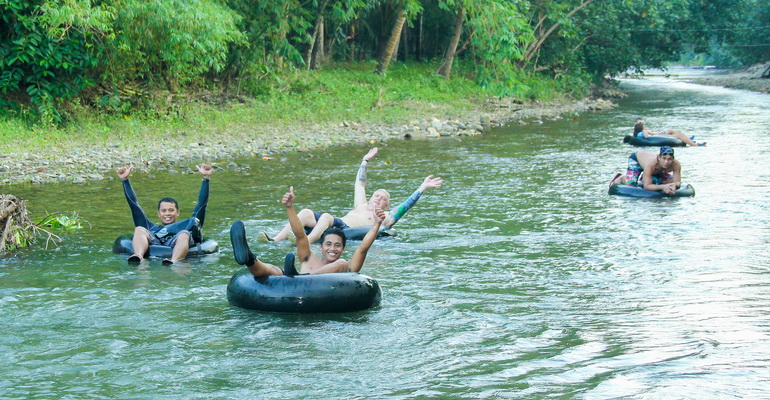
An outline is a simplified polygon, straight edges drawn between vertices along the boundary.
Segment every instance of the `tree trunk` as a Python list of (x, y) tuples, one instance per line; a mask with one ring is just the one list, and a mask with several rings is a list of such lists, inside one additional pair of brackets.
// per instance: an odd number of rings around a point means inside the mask
[(325, 57), (324, 36), (325, 38), (325, 25), (323, 16), (321, 17), (317, 35), (315, 48), (311, 63), (311, 68), (315, 70), (320, 66), (323, 61)]
[[(392, 59), (398, 60), (398, 56), (400, 48), (401, 40), (399, 39), (396, 44), (394, 51), (393, 49), (393, 54), (391, 59), (394, 60)], [(404, 35), (403, 28), (401, 33), (399, 37), (403, 37), (403, 33)]]
[[(524, 58), (524, 63), (528, 63), (534, 55), (538, 53), (540, 48), (545, 41), (561, 24), (557, 22), (552, 25), (548, 30), (538, 36), (536, 41), (531, 44), (527, 47), (526, 52)], [(595, 0), (582, 0), (580, 4), (575, 8), (565, 15), (565, 18), (569, 18), (573, 15), (578, 11), (585, 7)], [(543, 22), (544, 18), (538, 23), (539, 26)]]
[(357, 60), (357, 54), (356, 41), (357, 29), (359, 22), (360, 24), (360, 19), (356, 19), (350, 26), (350, 30), (346, 38), (350, 45), (350, 57), (349, 61), (354, 62)]
[[(408, 25), (402, 29), (401, 36), (400, 45), (398, 49), (402, 57), (401, 58), (404, 62), (408, 61), (408, 36), (409, 30)], [(396, 54), (399, 55), (398, 51)]]
[(390, 61), (394, 54), (399, 42), (401, 32), (406, 19), (407, 10), (401, 8), (398, 12), (396, 20), (391, 31), (391, 33), (382, 56), (378, 63), (376, 70), (376, 73), (381, 74), (386, 74)]
[(327, 41), (324, 48), (325, 49), (324, 53), (324, 57), (321, 60), (322, 64), (327, 65), (329, 64), (332, 58), (333, 53), (333, 49), (338, 40), (335, 36), (331, 36)]
[(422, 50), (423, 30), (423, 23), (424, 13), (420, 13), (419, 25), (418, 36), (416, 46), (416, 55), (418, 60), (422, 60), (423, 58)]
[[(284, 57), (279, 55), (275, 56), (275, 61), (279, 69), (282, 69), (284, 65)], [(284, 40), (286, 36), (286, 33), (282, 26), (278, 34), (278, 43), (283, 43)]]
[[(289, 27), (289, 23), (287, 15), (287, 11), (289, 6), (288, 4), (284, 4), (281, 8), (280, 15), (281, 20), (278, 26), (278, 30), (277, 34), (278, 40), (272, 45), (282, 46), (286, 38)], [(282, 69), (284, 66), (284, 57), (279, 55), (274, 58), (277, 65), (278, 69)], [(276, 53), (271, 51), (271, 52), (267, 54)]]
[[(318, 7), (318, 13), (316, 21), (314, 27), (313, 35), (305, 58), (306, 64), (306, 70), (312, 69), (311, 68), (311, 65), (316, 64), (313, 68), (317, 67), (317, 61), (314, 60), (314, 51), (316, 51), (316, 45), (319, 41), (319, 37), (322, 44), (323, 42), (323, 13), (327, 4), (328, 4), (328, 0), (326, 0)], [(321, 32), (319, 35), (319, 29)]]
[(315, 28), (314, 32), (309, 45), (305, 58), (305, 69), (310, 71), (313, 58), (313, 54), (317, 40), (318, 32), (318, 21)]
[(391, 3), (388, 1), (384, 1), (380, 6), (380, 10), (378, 16), (380, 29), (377, 30), (377, 34), (375, 58), (376, 60), (380, 60), (384, 57), (385, 51), (388, 41), (388, 35), (387, 28), (391, 19), (390, 17), (396, 14), (391, 9)]
[(436, 73), (443, 76), (447, 81), (450, 77), (454, 58), (455, 57), (461, 34), (465, 17), (465, 8), (460, 4), (460, 8), (453, 22), (454, 30), (453, 35), (448, 46), (443, 60)]

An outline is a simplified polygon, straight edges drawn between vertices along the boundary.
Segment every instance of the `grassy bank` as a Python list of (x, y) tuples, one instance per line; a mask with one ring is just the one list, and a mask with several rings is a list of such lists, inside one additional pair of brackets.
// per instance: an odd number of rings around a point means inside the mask
[[(141, 97), (127, 98), (109, 106), (87, 107), (73, 101), (65, 108), (66, 122), (58, 125), (44, 124), (29, 117), (29, 113), (18, 113), (0, 120), (0, 152), (8, 154), (32, 152), (66, 152), (78, 149), (110, 146), (149, 147), (175, 141), (190, 142), (258, 134), (268, 130), (290, 130), (299, 126), (331, 126), (345, 122), (363, 124), (399, 124), (413, 119), (430, 117), (449, 118), (483, 108), (484, 100), (495, 95), (494, 89), (480, 87), (473, 80), (472, 72), (458, 65), (450, 81), (432, 73), (437, 66), (426, 63), (395, 64), (386, 76), (375, 75), (373, 62), (352, 65), (332, 66), (319, 71), (285, 71), (242, 80), (226, 89), (211, 88), (180, 93), (144, 93)], [(558, 83), (541, 77), (523, 75), (514, 79), (520, 97), (525, 100), (553, 100), (562, 96)]]

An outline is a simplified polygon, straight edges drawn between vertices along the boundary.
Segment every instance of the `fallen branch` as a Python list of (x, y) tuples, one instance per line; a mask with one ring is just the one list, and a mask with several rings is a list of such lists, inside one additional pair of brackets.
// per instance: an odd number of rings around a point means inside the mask
[(30, 218), (24, 201), (12, 195), (0, 195), (0, 226), (2, 233), (0, 236), (0, 255), (27, 246), (36, 239), (36, 228)]

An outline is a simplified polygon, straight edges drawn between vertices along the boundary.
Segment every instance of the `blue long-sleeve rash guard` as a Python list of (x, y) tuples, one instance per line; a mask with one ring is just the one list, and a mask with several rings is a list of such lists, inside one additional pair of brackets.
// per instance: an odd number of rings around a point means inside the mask
[(209, 194), (209, 180), (204, 178), (200, 190), (197, 204), (194, 209), (190, 218), (166, 225), (157, 225), (151, 222), (139, 204), (137, 197), (128, 179), (122, 181), (125, 196), (131, 210), (134, 225), (144, 227), (152, 234), (162, 241), (167, 237), (172, 237), (182, 231), (186, 230), (191, 232), (193, 240), (197, 243), (202, 242), (202, 235), (201, 230), (205, 221), (205, 215)]

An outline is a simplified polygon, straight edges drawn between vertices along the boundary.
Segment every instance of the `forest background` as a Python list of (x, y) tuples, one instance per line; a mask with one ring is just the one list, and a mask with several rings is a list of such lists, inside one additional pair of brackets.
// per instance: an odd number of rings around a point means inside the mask
[(244, 124), (284, 127), (345, 121), (400, 123), (427, 112), (444, 115), (482, 105), (487, 98), (509, 98), (518, 103), (587, 97), (592, 87), (622, 73), (663, 66), (672, 61), (737, 67), (770, 60), (770, 3), (761, 0), (243, 0), (0, 0), (0, 125), (0, 153), (15, 154), (31, 151), (58, 151), (127, 142), (150, 142), (161, 134), (165, 140), (200, 141), (213, 135), (259, 135), (259, 129), (244, 129)]

